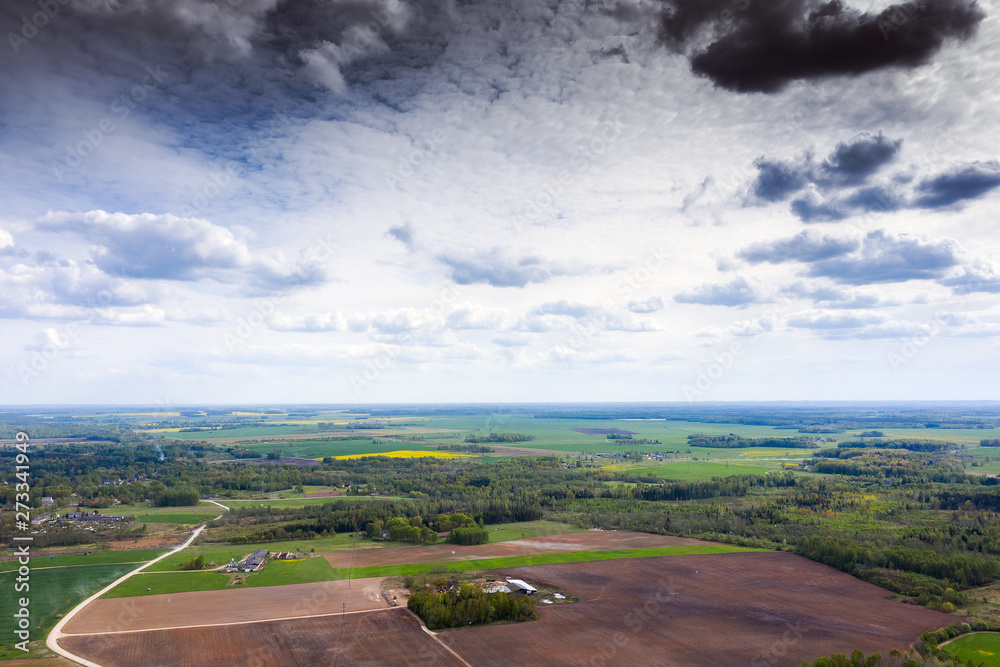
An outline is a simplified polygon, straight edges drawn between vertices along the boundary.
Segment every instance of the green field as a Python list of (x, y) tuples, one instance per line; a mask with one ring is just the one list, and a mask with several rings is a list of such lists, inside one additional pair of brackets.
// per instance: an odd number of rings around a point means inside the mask
[(544, 520), (533, 521), (485, 526), (489, 532), (489, 541), (493, 543), (502, 542), (540, 536), (586, 532), (586, 530), (566, 523)]
[(247, 586), (258, 587), (327, 581), (334, 578), (334, 570), (325, 558), (317, 556), (305, 560), (289, 561), (269, 561), (262, 571), (247, 578)]
[(146, 572), (168, 572), (180, 570), (182, 561), (199, 555), (203, 556), (206, 562), (214, 561), (218, 565), (224, 565), (232, 559), (240, 560), (253, 551), (259, 549), (266, 549), (271, 552), (291, 551), (324, 553), (322, 552), (374, 548), (386, 546), (398, 546), (398, 543), (374, 542), (360, 538), (352, 540), (350, 534), (343, 533), (330, 537), (326, 537), (309, 540), (303, 540), (237, 545), (206, 543), (194, 545), (153, 565)]
[[(33, 570), (41, 568), (76, 566), (82, 566), (131, 563), (143, 563), (162, 555), (167, 550), (136, 550), (132, 551), (103, 551), (84, 554), (58, 555), (49, 557), (43, 556), (33, 556), (30, 566)], [(20, 565), (15, 561), (0, 562), (0, 572), (15, 570)]]
[(64, 614), (81, 601), (137, 566), (133, 565), (110, 564), (88, 567), (66, 567), (32, 571), (30, 575), (30, 590), (25, 593), (14, 592), (16, 573), (8, 572), (0, 573), (0, 590), (4, 591), (0, 599), (0, 658), (23, 658), (25, 654), (13, 648), (14, 640), (14, 619), (15, 601), (22, 595), (30, 599), (32, 641), (44, 638), (45, 633), (55, 625), (60, 614)]
[(186, 507), (152, 507), (143, 503), (134, 505), (118, 505), (96, 510), (100, 515), (117, 516), (136, 515), (136, 524), (151, 523), (197, 524), (211, 520), (223, 512), (222, 508), (207, 503)]
[(199, 571), (174, 573), (170, 572), (159, 572), (146, 575), (145, 571), (124, 582), (103, 596), (105, 598), (130, 597), (134, 596), (210, 590), (221, 590), (226, 588), (231, 576), (219, 573)]
[(580, 562), (671, 556), (720, 554), (762, 551), (767, 550), (726, 545), (707, 544), (687, 546), (608, 550), (576, 551), (572, 552), (445, 562), (344, 568), (335, 570), (335, 579), (359, 578), (425, 574), (439, 572), (459, 572)]
[[(226, 589), (233, 575), (225, 573), (207, 571), (173, 572), (154, 571), (148, 574), (144, 571), (128, 580), (105, 595), (106, 598), (129, 597), (155, 594)], [(316, 556), (309, 558), (292, 561), (268, 561), (263, 570), (246, 575), (246, 586), (258, 587), (327, 581), (336, 578), (333, 569), (324, 558)], [(180, 553), (190, 556), (187, 550)]]
[(974, 665), (983, 664), (987, 667), (1000, 667), (1000, 633), (992, 632), (980, 632), (962, 636), (942, 647), (943, 651), (963, 662), (971, 660)]

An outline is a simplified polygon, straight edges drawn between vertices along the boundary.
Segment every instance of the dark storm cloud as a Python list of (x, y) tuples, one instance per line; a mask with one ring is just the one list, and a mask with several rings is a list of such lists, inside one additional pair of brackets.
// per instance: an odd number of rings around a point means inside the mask
[(913, 68), (927, 63), (948, 39), (963, 41), (971, 37), (985, 16), (976, 3), (965, 0), (924, 0), (891, 5), (877, 14), (856, 11), (837, 0), (822, 2), (815, 0), (668, 0), (660, 24), (660, 40), (668, 49), (688, 55), (693, 73), (710, 78), (717, 86), (737, 92), (778, 92), (792, 81), (858, 74), (889, 67)]
[(791, 238), (753, 244), (739, 252), (737, 256), (752, 264), (766, 263), (780, 263), (790, 261), (809, 262), (825, 260), (855, 251), (861, 245), (857, 239), (844, 239), (827, 236), (821, 236), (804, 231)]
[(768, 203), (789, 200), (792, 212), (805, 223), (832, 222), (872, 212), (889, 212), (907, 209), (936, 209), (960, 204), (983, 196), (1000, 185), (1000, 162), (974, 162), (956, 166), (913, 183), (912, 167), (892, 172), (873, 183), (881, 170), (897, 161), (903, 140), (886, 138), (881, 131), (876, 134), (865, 132), (846, 142), (839, 143), (833, 151), (820, 162), (808, 153), (796, 159), (783, 161), (761, 157), (753, 163), (758, 172), (749, 187), (750, 201)]
[(754, 163), (759, 172), (752, 188), (753, 194), (760, 199), (771, 202), (784, 200), (790, 195), (802, 189), (808, 182), (808, 176), (800, 166), (792, 164), (767, 160), (763, 158)]
[(761, 158), (754, 163), (758, 173), (751, 187), (752, 194), (759, 199), (770, 202), (783, 200), (811, 183), (825, 187), (859, 185), (865, 182), (880, 169), (896, 159), (903, 141), (888, 139), (881, 133), (863, 132), (846, 142), (842, 142), (818, 165), (810, 154), (793, 161), (778, 161)]
[(1000, 163), (994, 161), (990, 162), (978, 162), (946, 172), (920, 182), (915, 188), (917, 195), (914, 205), (921, 208), (936, 208), (949, 206), (963, 201), (980, 197), (1000, 185)]
[(862, 183), (880, 168), (896, 158), (903, 140), (889, 140), (880, 132), (876, 135), (865, 133), (860, 135), (850, 142), (840, 142), (830, 156), (822, 163), (820, 170), (826, 180), (851, 185)]
[(741, 307), (760, 302), (764, 299), (757, 286), (748, 279), (741, 276), (726, 283), (709, 283), (701, 285), (687, 292), (683, 292), (674, 296), (675, 302), (709, 305), (737, 306)]
[(874, 186), (859, 189), (845, 196), (822, 197), (814, 192), (791, 201), (791, 210), (805, 223), (840, 221), (855, 215), (871, 212), (895, 211), (908, 206), (907, 202), (898, 194), (884, 187)]

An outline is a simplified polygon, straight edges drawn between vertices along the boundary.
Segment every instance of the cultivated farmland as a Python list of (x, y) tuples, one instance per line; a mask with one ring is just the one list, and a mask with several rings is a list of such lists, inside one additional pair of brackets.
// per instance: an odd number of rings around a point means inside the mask
[(104, 598), (96, 600), (70, 621), (65, 628), (66, 634), (79, 634), (232, 623), (324, 614), (382, 609), (388, 606), (381, 594), (382, 578), (348, 581), (332, 581), (261, 588), (243, 588), (212, 591), (198, 591), (129, 598)]
[(297, 667), (305, 665), (362, 666), (388, 665), (409, 666), (459, 667), (463, 664), (432, 637), (422, 631), (416, 618), (403, 607), (383, 611), (291, 620), (209, 627), (116, 634), (66, 637), (59, 644), (106, 667), (175, 667), (179, 665), (246, 665), (258, 667)]
[(579, 599), (578, 603), (538, 609), (541, 619), (530, 623), (442, 631), (439, 636), (473, 665), (649, 665), (686, 667), (692, 665), (799, 665), (803, 660), (859, 648), (866, 652), (906, 649), (923, 631), (949, 625), (953, 616), (888, 600), (887, 591), (820, 564), (787, 553), (747, 553), (741, 554), (640, 559), (517, 568), (500, 572), (539, 585), (565, 590)]

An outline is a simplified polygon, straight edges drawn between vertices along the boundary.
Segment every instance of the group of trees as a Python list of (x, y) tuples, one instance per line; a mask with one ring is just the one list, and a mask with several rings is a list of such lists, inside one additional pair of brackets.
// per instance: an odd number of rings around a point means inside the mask
[(454, 451), (474, 453), (495, 453), (495, 449), (486, 445), (470, 444), (439, 445), (436, 449), (444, 451)]
[[(1000, 573), (1000, 562), (994, 559), (971, 554), (959, 553), (941, 554), (931, 549), (842, 539), (823, 536), (807, 536), (798, 543), (796, 552), (811, 559), (869, 579), (867, 569), (896, 570), (924, 575), (942, 582), (951, 582), (963, 588), (982, 585), (997, 578)], [(888, 587), (895, 588), (889, 578)], [(911, 590), (907, 591), (912, 594), (917, 591)]]
[(625, 434), (611, 433), (606, 436), (606, 440), (611, 441), (616, 441), (620, 440), (625, 441), (629, 445), (657, 445), (662, 444), (659, 439), (637, 438), (630, 434)]
[(738, 448), (761, 447), (788, 448), (813, 448), (817, 445), (812, 438), (804, 437), (762, 437), (756, 438), (740, 436), (734, 434), (722, 435), (693, 434), (688, 436), (688, 446), (712, 448)]
[(470, 584), (463, 584), (459, 587), (453, 586), (443, 591), (427, 588), (417, 591), (411, 595), (408, 601), (408, 607), (418, 615), (431, 630), (489, 623), (499, 621), (525, 621), (537, 618), (530, 596), (508, 593), (488, 593)]
[(205, 568), (205, 560), (203, 555), (198, 555), (198, 556), (189, 558), (182, 561), (182, 570), (200, 570)]
[(198, 504), (200, 497), (198, 490), (189, 486), (176, 486), (172, 487), (165, 487), (158, 493), (154, 495), (154, 505), (161, 507), (186, 506), (193, 506)]
[(457, 513), (450, 516), (439, 517), (439, 524), (442, 530), (449, 531), (447, 541), (452, 544), (469, 545), (486, 544), (489, 540), (489, 531), (466, 514)]
[(389, 540), (395, 541), (426, 544), (432, 544), (438, 541), (439, 537), (436, 531), (424, 525), (421, 516), (415, 516), (410, 518), (394, 517), (385, 524)]
[(492, 432), (487, 435), (480, 435), (470, 434), (465, 438), (465, 442), (470, 443), (506, 443), (525, 442), (534, 440), (535, 436), (530, 434), (510, 433), (496, 433)]
[(954, 443), (938, 440), (901, 438), (897, 439), (870, 441), (844, 441), (838, 445), (838, 449), (867, 448), (894, 449), (904, 449), (916, 452), (943, 452), (958, 446)]

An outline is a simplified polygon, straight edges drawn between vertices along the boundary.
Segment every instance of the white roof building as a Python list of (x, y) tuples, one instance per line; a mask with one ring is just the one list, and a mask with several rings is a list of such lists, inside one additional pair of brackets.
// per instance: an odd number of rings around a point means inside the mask
[(516, 579), (506, 578), (508, 584), (512, 591), (520, 592), (526, 594), (531, 594), (537, 592), (537, 589), (531, 586), (522, 580)]

